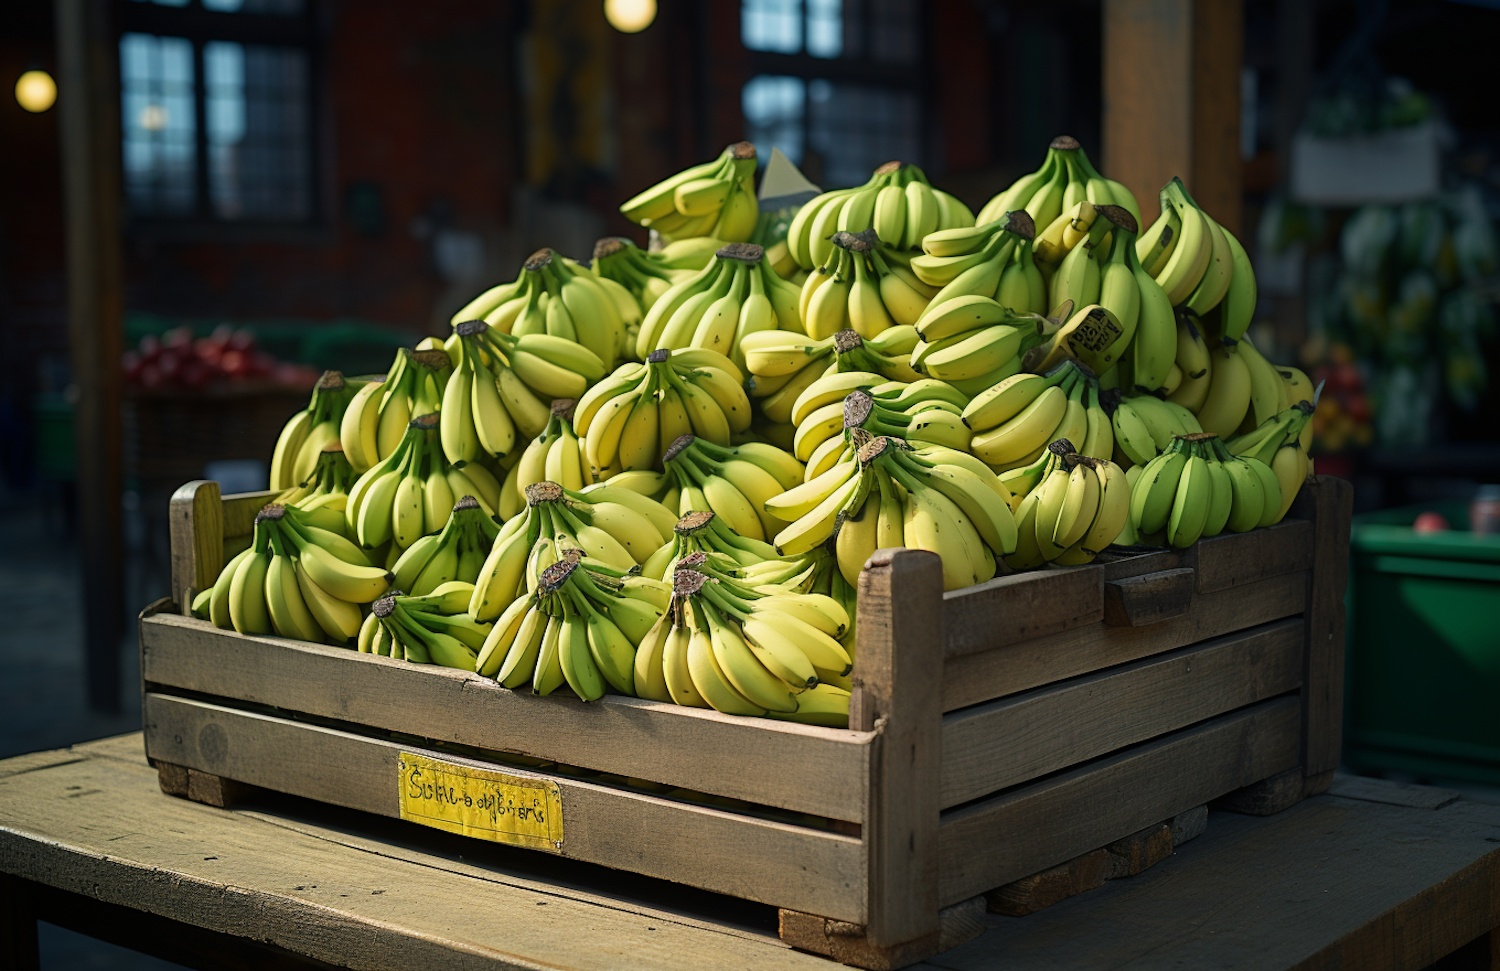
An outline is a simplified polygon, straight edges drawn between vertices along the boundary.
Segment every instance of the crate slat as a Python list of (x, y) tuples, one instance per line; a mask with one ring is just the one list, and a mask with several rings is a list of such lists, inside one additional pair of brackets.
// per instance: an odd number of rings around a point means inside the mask
[[(865, 919), (865, 864), (861, 840), (612, 788), (567, 777), (496, 766), (515, 775), (555, 780), (562, 792), (564, 834), (561, 855), (762, 902), (784, 905), (861, 924)], [(398, 818), (398, 756), (402, 750), (462, 763), (449, 754), (149, 691), (144, 701), (150, 757), (238, 781), (357, 810)]]
[(193, 618), (160, 614), (142, 619), (142, 676), (148, 684), (214, 695), (441, 741), (519, 754), (850, 822), (863, 822), (870, 758), (870, 734), (743, 717), (612, 695), (592, 705), (513, 692), (475, 674), (361, 654), (351, 650), (279, 638), (238, 635)]
[[(987, 651), (1092, 624), (1103, 616), (1102, 570), (1095, 566), (1026, 572), (1000, 577), (978, 585), (944, 594), (945, 628), (947, 632), (945, 656), (951, 658)], [(1004, 624), (996, 624), (996, 618), (1005, 618)]]
[(1271, 700), (1144, 744), (987, 801), (945, 813), (939, 827), (940, 906), (952, 903), (1051, 867), (1156, 822), (1297, 765), (1300, 757), (1301, 703), (1296, 697)]
[(1196, 571), (1196, 590), (1200, 593), (1209, 593), (1250, 583), (1283, 573), (1302, 572), (1312, 566), (1313, 525), (1306, 520), (1286, 520), (1273, 526), (1240, 534), (1229, 533), (1200, 540), (1191, 550), (1189, 563)]
[[(1277, 576), (1207, 595), (1195, 595), (1188, 613), (1173, 620), (1145, 627), (1110, 627), (1100, 622), (978, 654), (948, 658), (944, 668), (944, 711), (952, 711), (1040, 686), (1301, 613), (1306, 603), (1307, 571)], [(1004, 616), (992, 620), (993, 626), (1004, 626)]]
[(941, 777), (944, 809), (1210, 718), (1297, 689), (1303, 674), (1304, 623), (1298, 618), (1275, 622), (1154, 657), (944, 716)]

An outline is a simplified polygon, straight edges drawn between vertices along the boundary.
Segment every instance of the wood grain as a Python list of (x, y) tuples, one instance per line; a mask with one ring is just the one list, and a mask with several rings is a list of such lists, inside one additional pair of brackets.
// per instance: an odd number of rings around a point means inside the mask
[(1190, 568), (1179, 568), (1139, 576), (1104, 581), (1103, 624), (1113, 627), (1142, 627), (1164, 622), (1182, 616), (1190, 607), (1194, 586), (1194, 570)]
[(170, 499), (169, 526), (172, 562), (172, 597), (183, 615), (190, 614), (192, 598), (196, 592), (208, 589), (217, 579), (224, 563), (224, 533), (221, 513), (222, 505), (218, 481), (193, 480), (178, 488)]
[[(571, 779), (507, 767), (505, 771), (521, 776), (538, 776), (555, 780), (562, 791), (564, 838), (561, 855), (802, 911), (819, 911), (836, 919), (865, 922), (865, 851), (859, 840)], [(146, 698), (149, 756), (226, 778), (359, 811), (399, 818), (397, 759), (402, 750), (460, 762), (453, 755), (196, 701), (149, 693)]]
[(942, 805), (945, 809), (1297, 688), (1302, 676), (1303, 629), (1300, 619), (1280, 621), (947, 715), (943, 721)]
[[(159, 614), (141, 621), (142, 671), (146, 683), (242, 700), (438, 741), (509, 752), (852, 822), (863, 821), (871, 755), (869, 734), (735, 716), (612, 695), (594, 704), (513, 692), (477, 675), (431, 665), (415, 665), (333, 647), (272, 637), (251, 637), (215, 628), (201, 620)], [(808, 776), (823, 780), (819, 786), (805, 785)]]
[[(945, 619), (941, 559), (932, 552), (900, 549), (876, 551), (860, 575), (858, 626), (859, 661), (854, 678), (861, 698), (858, 713), (851, 708), (851, 724), (880, 724), (878, 754), (871, 774), (864, 832), (869, 855), (866, 942), (909, 961), (935, 952), (940, 938), (937, 867), (942, 674)], [(823, 908), (793, 908), (826, 914)]]
[(1312, 566), (1314, 538), (1312, 524), (1306, 521), (1285, 520), (1273, 526), (1240, 534), (1225, 534), (1200, 540), (1190, 551), (1191, 564), (1196, 572), (1196, 592), (1201, 593), (1215, 592), (1282, 574), (1305, 571)]
[(989, 800), (944, 813), (939, 831), (942, 902), (955, 902), (1054, 865), (1233, 790), (1296, 765), (1299, 751), (1300, 703), (1293, 697), (1265, 702), (1127, 750)]
[(1308, 587), (1306, 672), (1304, 676), (1304, 739), (1303, 768), (1309, 777), (1336, 770), (1340, 760), (1342, 737), (1345, 647), (1345, 591), (1347, 582), (1352, 505), (1352, 486), (1348, 481), (1328, 476), (1312, 476), (1302, 488), (1314, 516), (1314, 552)]
[(1301, 613), (1305, 602), (1307, 574), (1297, 573), (1275, 577), (1216, 593), (1196, 596), (1188, 613), (1174, 620), (1147, 628), (1107, 627), (1101, 622), (980, 654), (948, 658), (944, 668), (944, 711), (952, 711), (994, 699)]
[[(222, 512), (223, 532), (226, 544), (248, 537), (253, 534), (254, 522), (256, 516), (262, 508), (280, 493), (275, 490), (233, 494), (223, 498)], [(248, 544), (240, 542), (241, 549)]]
[(951, 658), (989, 651), (1093, 623), (1102, 616), (1102, 569), (1087, 567), (1058, 568), (1015, 574), (944, 594), (947, 657)]

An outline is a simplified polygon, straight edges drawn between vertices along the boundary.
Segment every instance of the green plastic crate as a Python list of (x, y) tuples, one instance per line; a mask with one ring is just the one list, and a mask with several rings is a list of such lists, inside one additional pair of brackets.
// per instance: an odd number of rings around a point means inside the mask
[[(1395, 770), (1425, 778), (1453, 778), (1500, 786), (1500, 536), (1470, 535), (1466, 503), (1443, 503), (1356, 516), (1352, 531), (1348, 613), (1345, 760), (1359, 770)], [(1441, 513), (1454, 528), (1449, 531), (1419, 535), (1410, 528), (1417, 515), (1429, 509)]]

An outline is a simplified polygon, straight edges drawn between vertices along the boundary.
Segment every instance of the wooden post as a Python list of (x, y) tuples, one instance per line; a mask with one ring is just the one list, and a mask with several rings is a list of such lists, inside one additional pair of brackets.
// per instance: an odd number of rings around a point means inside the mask
[(1174, 175), (1182, 178), (1193, 197), (1222, 225), (1241, 237), (1240, 74), (1243, 61), (1244, 0), (1105, 0), (1103, 7), (1103, 172), (1128, 186), (1135, 195), (1147, 226), (1159, 212), (1158, 191)]
[(88, 700), (93, 710), (116, 713), (121, 707), (121, 640), (124, 628), (123, 547), (121, 524), (121, 369), (123, 305), (119, 176), (120, 140), (117, 41), (110, 29), (107, 0), (58, 0), (56, 7), (60, 113), (66, 229), (71, 357), (74, 383), (78, 391), (75, 412), (79, 546), (82, 567)]
[(866, 940), (881, 949), (906, 945), (914, 952), (904, 955), (913, 961), (935, 952), (939, 930), (937, 840), (940, 806), (941, 698), (944, 634), (942, 561), (932, 552), (898, 549), (876, 551), (860, 576), (859, 663), (850, 727), (882, 731), (864, 832), (870, 849)]
[(206, 589), (216, 581), (223, 566), (224, 539), (222, 499), (219, 482), (209, 480), (194, 480), (178, 488), (171, 498), (169, 524), (172, 554), (171, 573), (171, 595), (184, 615), (190, 613), (192, 599), (195, 593)]
[(1304, 705), (1303, 770), (1308, 782), (1308, 795), (1326, 790), (1341, 757), (1345, 651), (1345, 595), (1352, 510), (1352, 483), (1339, 478), (1319, 475), (1308, 478), (1299, 497), (1314, 525), (1314, 550), (1305, 620), (1307, 642), (1302, 696)]

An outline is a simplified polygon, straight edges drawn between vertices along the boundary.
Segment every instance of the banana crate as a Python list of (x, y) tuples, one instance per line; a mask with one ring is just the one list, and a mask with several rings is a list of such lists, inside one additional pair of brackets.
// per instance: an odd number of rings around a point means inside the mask
[(1313, 476), (1289, 519), (1271, 528), (1204, 540), (1187, 550), (1109, 556), (1092, 565), (1016, 574), (944, 594), (938, 557), (921, 551), (879, 551), (860, 576), (857, 659), (849, 730), (811, 727), (613, 696), (592, 704), (512, 692), (474, 674), (268, 636), (245, 636), (184, 615), (180, 606), (213, 581), (226, 555), (244, 547), (267, 492), (221, 498), (216, 482), (189, 482), (171, 500), (174, 596), (147, 607), (140, 620), (146, 749), (167, 792), (221, 806), (246, 784), (774, 905), (786, 942), (871, 970), (909, 965), (979, 933), (985, 893), (1053, 868), (1223, 796), (1243, 811), (1273, 813), (1327, 787), (1339, 759), (1350, 489), (1342, 480)]

